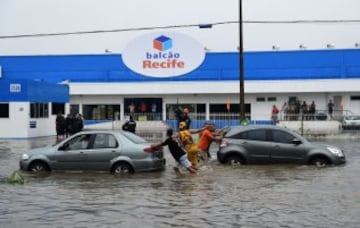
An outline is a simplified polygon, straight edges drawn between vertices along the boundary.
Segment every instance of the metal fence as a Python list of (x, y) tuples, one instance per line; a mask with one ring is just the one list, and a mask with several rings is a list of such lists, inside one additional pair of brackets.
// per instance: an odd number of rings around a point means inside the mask
[(307, 113), (300, 112), (298, 113), (289, 113), (282, 111), (279, 114), (279, 120), (282, 121), (315, 121), (315, 120), (319, 121), (332, 120), (336, 120), (341, 122), (343, 120), (344, 116), (353, 115), (353, 113), (349, 110), (334, 110), (331, 114), (326, 110), (318, 110), (314, 113), (305, 112)]
[[(342, 122), (344, 116), (350, 115), (354, 114), (348, 110), (334, 110), (331, 116), (326, 110), (317, 110), (314, 114), (306, 113), (286, 113), (282, 111), (278, 114), (278, 121), (319, 121), (336, 120)], [(225, 113), (210, 113), (208, 117), (207, 117), (206, 113), (190, 113), (189, 116), (192, 119), (191, 128), (200, 128), (204, 126), (205, 122), (210, 120), (214, 122), (218, 128), (229, 126), (240, 125), (240, 113), (235, 113), (227, 112)], [(167, 115), (166, 120), (162, 120), (162, 113), (134, 113), (133, 116), (136, 122), (151, 121), (160, 121), (174, 128), (176, 128), (178, 124), (176, 119), (175, 119), (174, 115)], [(251, 125), (268, 125), (273, 124), (271, 118), (271, 113), (253, 113), (253, 115), (258, 117), (256, 120), (251, 118), (250, 113), (246, 113), (246, 117)], [(120, 124), (126, 120), (120, 120), (116, 122), (114, 128), (120, 128)], [(129, 113), (125, 113), (125, 119), (128, 117)]]

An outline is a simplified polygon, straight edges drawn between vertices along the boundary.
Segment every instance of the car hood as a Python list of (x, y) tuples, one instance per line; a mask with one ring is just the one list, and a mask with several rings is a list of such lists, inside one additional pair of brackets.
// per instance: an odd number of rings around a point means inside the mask
[(27, 154), (32, 155), (36, 155), (49, 153), (49, 151), (52, 151), (52, 147), (48, 146), (46, 147), (44, 147), (32, 149), (27, 152)]
[(341, 149), (337, 147), (329, 144), (319, 143), (312, 143), (314, 147), (322, 149), (328, 149), (326, 148), (331, 147), (335, 148), (339, 149)]

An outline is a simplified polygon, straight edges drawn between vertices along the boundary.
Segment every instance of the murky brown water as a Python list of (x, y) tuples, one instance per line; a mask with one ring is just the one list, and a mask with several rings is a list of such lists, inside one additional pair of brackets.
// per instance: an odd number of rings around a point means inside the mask
[(202, 170), (197, 175), (176, 173), (172, 170), (173, 160), (167, 155), (167, 168), (164, 172), (142, 173), (117, 177), (106, 173), (59, 173), (40, 177), (26, 174), (26, 182), (23, 186), (4, 183), (5, 178), (14, 170), (18, 169), (18, 161), (20, 154), (28, 149), (53, 143), (54, 137), (28, 140), (0, 141), (0, 176), (3, 181), (0, 185), (0, 227), (111, 227), (311, 227), (359, 227), (360, 218), (360, 138), (328, 140), (333, 144), (345, 149), (348, 161), (345, 166), (317, 169), (312, 167), (283, 165), (271, 166), (254, 166), (232, 167), (220, 165), (214, 160), (210, 167)]

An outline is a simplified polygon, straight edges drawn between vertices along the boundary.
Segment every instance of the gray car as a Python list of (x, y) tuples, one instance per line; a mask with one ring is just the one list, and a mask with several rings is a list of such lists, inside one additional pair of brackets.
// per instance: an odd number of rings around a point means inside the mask
[(155, 151), (149, 151), (151, 144), (141, 137), (129, 132), (119, 131), (84, 131), (74, 135), (59, 143), (53, 146), (33, 149), (21, 156), (20, 163), (20, 169), (25, 171), (36, 172), (65, 171), (105, 171), (115, 173), (129, 173), (147, 171), (163, 170), (165, 167), (165, 160), (163, 151), (161, 148)]
[(217, 154), (217, 158), (220, 163), (235, 164), (263, 164), (286, 163), (313, 165), (320, 167), (331, 165), (336, 165), (343, 164), (347, 161), (342, 150), (336, 147), (329, 145), (316, 144), (310, 142), (300, 135), (288, 129), (276, 126), (267, 126), (253, 125), (251, 126), (238, 126), (229, 128), (224, 135)]
[(351, 115), (349, 116), (344, 116), (342, 124), (342, 128), (345, 129), (360, 129), (360, 115)]

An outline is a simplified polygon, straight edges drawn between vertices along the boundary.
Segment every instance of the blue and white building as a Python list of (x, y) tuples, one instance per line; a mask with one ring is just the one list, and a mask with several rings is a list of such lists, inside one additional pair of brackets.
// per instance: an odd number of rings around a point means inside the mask
[(19, 79), (9, 79), (0, 78), (0, 123), (1, 127), (0, 134), (0, 138), (25, 138), (43, 136), (54, 134), (55, 115), (59, 112), (64, 113), (65, 104), (69, 103), (69, 86), (33, 80)]
[[(17, 1), (7, 1), (7, 8), (24, 14), (18, 19), (0, 9), (0, 25), (3, 29), (0, 33), (0, 61), (1, 71), (0, 86), (7, 89), (6, 94), (1, 93), (0, 105), (9, 107), (8, 115), (0, 119), (5, 124), (14, 116), (29, 115), (31, 103), (55, 103), (56, 110), (63, 103), (64, 113), (79, 112), (83, 114), (87, 123), (118, 119), (122, 120), (131, 113), (130, 106), (135, 105), (138, 120), (173, 120), (173, 108), (178, 105), (188, 107), (202, 119), (211, 119), (214, 113), (228, 112), (239, 113), (239, 24), (235, 22), (238, 17), (238, 3), (198, 1), (208, 5), (209, 12), (200, 11), (200, 6), (189, 9), (179, 6), (176, 12), (163, 11), (162, 17), (169, 20), (158, 20), (149, 10), (140, 12), (138, 17), (130, 16), (136, 12), (134, 3), (121, 3), (112, 0), (112, 7), (99, 3), (83, 3), (95, 14), (108, 16), (101, 19), (82, 13), (80, 3), (75, 3), (65, 18), (60, 16), (69, 1), (64, 1), (55, 7), (44, 2), (41, 12), (33, 5), (28, 7), (39, 14), (32, 13), (33, 22), (25, 20), (27, 14)], [(317, 110), (326, 111), (328, 100), (333, 100), (339, 115), (350, 113), (360, 114), (360, 32), (356, 9), (360, 7), (356, 0), (338, 1), (334, 0), (304, 1), (266, 0), (244, 1), (244, 5), (245, 91), (246, 114), (252, 121), (269, 121), (271, 108), (275, 103), (280, 109), (283, 103), (297, 100), (316, 103)], [(22, 100), (20, 107), (10, 90), (10, 84), (17, 84), (18, 81), (37, 82), (68, 88), (69, 94), (68, 101), (65, 95), (43, 100), (45, 92)], [(27, 133), (35, 120), (40, 128), (39, 119), (30, 117), (17, 125), (15, 129), (20, 129), (22, 125)], [(168, 47), (157, 49), (155, 40), (163, 36), (175, 42)], [(213, 28), (204, 30), (194, 26), (177, 26), (166, 29), (157, 27), (169, 25), (193, 25), (213, 22)], [(149, 52), (158, 53), (155, 65), (144, 65)], [(18, 134), (19, 138), (55, 134), (55, 127), (41, 134)], [(49, 120), (54, 126), (55, 114), (49, 108)], [(155, 73), (144, 72), (150, 66), (158, 69)], [(147, 115), (143, 115), (140, 107), (144, 101)], [(23, 29), (18, 30), (11, 26), (11, 20)], [(83, 31), (104, 31), (96, 34), (89, 33), (80, 34)], [(134, 19), (116, 23), (126, 16)], [(152, 1), (159, 7), (165, 0)], [(85, 18), (78, 23), (74, 23), (79, 15)], [(177, 42), (177, 36), (186, 36), (181, 38), (181, 46)], [(116, 32), (107, 32), (114, 28), (123, 28)], [(198, 15), (198, 17), (189, 16), (184, 19), (183, 15)], [(1, 137), (18, 137), (14, 134)], [(218, 9), (223, 9), (228, 13), (221, 13)], [(60, 34), (75, 31), (71, 35)], [(163, 44), (168, 40), (159, 39)], [(109, 10), (106, 14), (100, 10)], [(168, 58), (172, 50), (173, 57)], [(116, 10), (122, 13), (115, 15)], [(138, 20), (145, 17), (149, 20)], [(142, 69), (136, 68), (139, 63)]]

